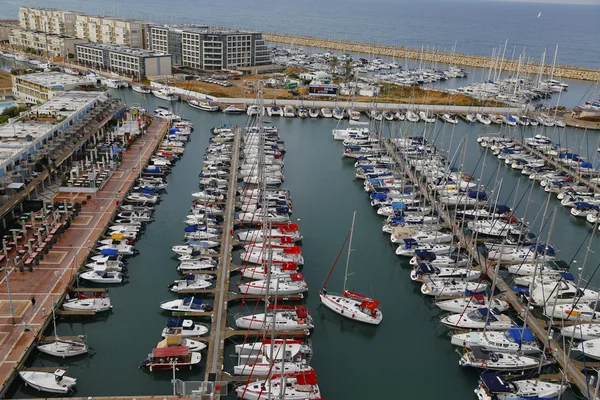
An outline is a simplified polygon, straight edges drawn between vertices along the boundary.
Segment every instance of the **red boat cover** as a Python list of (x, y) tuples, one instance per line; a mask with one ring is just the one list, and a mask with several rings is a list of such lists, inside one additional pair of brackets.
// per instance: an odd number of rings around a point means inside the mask
[(304, 279), (303, 275), (300, 273), (293, 273), (295, 274), (291, 274), (290, 277), (293, 282), (303, 281)]
[(366, 300), (361, 303), (361, 307), (366, 308), (372, 311), (376, 309), (380, 303), (379, 301), (373, 300)]
[(156, 357), (164, 357), (181, 356), (189, 354), (189, 347), (185, 346), (175, 346), (177, 347), (163, 348), (155, 348), (153, 351), (153, 356)]
[(295, 271), (298, 269), (296, 263), (290, 262), (285, 262), (281, 264), (281, 269), (284, 271)]
[(281, 236), (280, 242), (283, 244), (289, 244), (294, 243), (294, 238), (290, 236), (283, 236), (282, 238)]
[[(283, 339), (276, 339), (272, 342), (275, 344), (283, 344), (284, 340), (285, 340), (286, 344), (302, 344), (302, 340)], [(266, 339), (262, 341), (262, 344), (266, 345), (272, 343), (271, 339)]]
[(508, 215), (504, 216), (504, 218), (510, 223), (517, 223), (519, 221), (516, 217)]
[(267, 306), (267, 310), (276, 310), (274, 309), (281, 310), (293, 310), (297, 307), (293, 306), (281, 305), (277, 305), (277, 307), (276, 308), (274, 304), (270, 304)]
[(481, 303), (485, 302), (484, 301), (484, 296), (482, 295), (473, 295), (473, 299), (478, 302)]
[(316, 374), (314, 370), (308, 370), (310, 371), (305, 371), (299, 372), (295, 374), (297, 381), (298, 385), (316, 385), (317, 383), (317, 379)]
[(284, 253), (289, 254), (300, 254), (301, 252), (301, 251), (300, 247), (296, 246), (289, 248), (285, 248), (283, 251)]
[(282, 232), (293, 232), (298, 231), (299, 227), (296, 223), (289, 223), (279, 226), (279, 230)]
[(343, 294), (343, 297), (351, 298), (355, 299), (359, 299), (363, 300), (368, 299), (368, 298), (364, 296), (357, 293), (353, 292), (349, 290), (345, 290)]
[(296, 309), (296, 314), (298, 318), (307, 318), (309, 314), (307, 308), (304, 306), (298, 306)]

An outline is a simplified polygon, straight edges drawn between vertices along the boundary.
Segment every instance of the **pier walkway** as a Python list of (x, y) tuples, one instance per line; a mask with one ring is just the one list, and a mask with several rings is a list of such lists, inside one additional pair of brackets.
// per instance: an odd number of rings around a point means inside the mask
[[(4, 396), (10, 384), (39, 339), (43, 338), (43, 331), (51, 322), (51, 312), (52, 302), (60, 304), (66, 295), (80, 267), (103, 233), (117, 210), (117, 200), (121, 201), (139, 174), (140, 169), (154, 152), (166, 132), (168, 125), (166, 120), (155, 118), (144, 135), (138, 138), (123, 154), (122, 163), (102, 189), (98, 191), (94, 199), (88, 199), (82, 194), (74, 195), (66, 193), (58, 193), (53, 201), (86, 201), (77, 217), (40, 263), (32, 272), (21, 272), (17, 269), (11, 268), (1, 274), (0, 287), (0, 378), (1, 384), (0, 395)], [(11, 314), (11, 301), (14, 311), (14, 318)], [(34, 307), (31, 300), (34, 296), (36, 301)], [(10, 285), (10, 297), (7, 291)]]
[(585, 396), (589, 398), (588, 393), (594, 393), (594, 387), (590, 386), (581, 370), (581, 364), (569, 358), (566, 352), (550, 334), (541, 320), (534, 318), (510, 287), (501, 277), (496, 275), (491, 261), (486, 260), (481, 253), (477, 250), (475, 242), (466, 236), (459, 228), (454, 225), (447, 209), (430, 196), (425, 183), (416, 176), (411, 168), (407, 166), (403, 158), (397, 154), (392, 143), (386, 139), (385, 144), (386, 149), (395, 159), (399, 167), (408, 179), (418, 186), (429, 202), (436, 207), (445, 224), (452, 229), (462, 247), (478, 262), (481, 269), (491, 280), (496, 282), (497, 289), (502, 292), (504, 297), (532, 331), (538, 340), (545, 345), (546, 352), (551, 354), (561, 367), (566, 381), (575, 384)]
[(241, 137), (242, 135), (241, 130), (238, 126), (233, 134), (235, 134), (231, 164), (226, 206), (224, 215), (223, 234), (221, 244), (221, 248), (220, 261), (216, 277), (216, 288), (213, 319), (209, 338), (207, 364), (205, 381), (220, 381), (223, 365), (225, 333), (227, 320), (229, 284), (231, 261), (231, 253), (233, 245), (233, 227), (235, 218), (236, 194), (238, 182), (237, 178)]

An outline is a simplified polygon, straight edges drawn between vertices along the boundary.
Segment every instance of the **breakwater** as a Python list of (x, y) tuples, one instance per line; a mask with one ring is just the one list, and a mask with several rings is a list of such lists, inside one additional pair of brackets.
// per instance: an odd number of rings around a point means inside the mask
[[(390, 57), (401, 59), (420, 60), (427, 62), (482, 68), (500, 68), (504, 71), (518, 71), (525, 74), (539, 74), (541, 65), (537, 62), (521, 62), (520, 68), (518, 60), (508, 59), (500, 60), (491, 57), (437, 50), (424, 50), (405, 47), (370, 43), (366, 42), (355, 42), (344, 40), (334, 40), (308, 36), (300, 36), (276, 33), (263, 33), (263, 38), (269, 42), (289, 44), (295, 46), (316, 47), (339, 51)], [(554, 69), (554, 78), (559, 79), (573, 79), (595, 81), (600, 80), (600, 69), (596, 69), (570, 65), (557, 65)], [(544, 75), (550, 76), (553, 66), (547, 63), (543, 68)]]

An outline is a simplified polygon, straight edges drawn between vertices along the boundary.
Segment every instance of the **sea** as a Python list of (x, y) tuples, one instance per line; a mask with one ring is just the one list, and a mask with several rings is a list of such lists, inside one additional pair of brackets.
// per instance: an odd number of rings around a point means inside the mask
[[(278, 127), (287, 149), (285, 157), (285, 187), (291, 190), (293, 202), (292, 220), (298, 223), (304, 236), (301, 248), (306, 261), (302, 272), (310, 289), (304, 301), (316, 322), (310, 338), (314, 352), (311, 364), (316, 371), (323, 398), (334, 400), (392, 399), (405, 398), (458, 400), (473, 399), (479, 373), (458, 366), (459, 355), (449, 342), (448, 331), (440, 323), (441, 314), (431, 299), (420, 295), (420, 286), (409, 279), (409, 263), (394, 254), (395, 247), (381, 230), (382, 220), (371, 207), (361, 181), (354, 179), (352, 162), (342, 159), (342, 145), (332, 139), (331, 130), (338, 126), (337, 120), (288, 119), (272, 117), (268, 122)], [(457, 51), (486, 54), (508, 39), (527, 46), (528, 55), (559, 44), (560, 62), (598, 67), (598, 7), (490, 2), (447, 1), (396, 2), (380, 0), (366, 2), (262, 2), (243, 3), (227, 0), (217, 3), (178, 2), (175, 8), (158, 1), (109, 3), (102, 6), (86, 1), (49, 1), (27, 3), (33, 5), (122, 15), (171, 22), (189, 22), (384, 42), (415, 46), (438, 45), (449, 48), (456, 42)], [(86, 335), (94, 354), (64, 361), (36, 354), (27, 363), (36, 367), (68, 366), (68, 374), (79, 379), (74, 397), (165, 395), (172, 393), (171, 373), (149, 373), (138, 366), (158, 341), (168, 315), (159, 311), (158, 303), (175, 297), (166, 287), (179, 277), (171, 246), (182, 243), (185, 218), (197, 189), (203, 154), (211, 136), (209, 128), (226, 124), (245, 126), (246, 116), (225, 117), (220, 113), (203, 113), (182, 103), (174, 105), (174, 112), (193, 121), (195, 130), (183, 156), (168, 178), (169, 187), (157, 206), (154, 218), (135, 245), (141, 254), (129, 260), (129, 284), (113, 286), (109, 291), (115, 310), (98, 318), (61, 320), (57, 328), (60, 335)], [(600, 287), (600, 253), (589, 250), (599, 249), (598, 235), (587, 222), (577, 219), (552, 196), (547, 204), (548, 194), (538, 185), (501, 163), (477, 145), (477, 136), (498, 133), (498, 127), (460, 122), (456, 127), (439, 121), (434, 124), (385, 123), (377, 128), (384, 137), (426, 135), (454, 160), (453, 166), (473, 175), (480, 184), (487, 187), (489, 196), (516, 209), (517, 216), (525, 216), (534, 232), (557, 247), (559, 258), (568, 263), (582, 286)], [(380, 300), (385, 320), (376, 327), (351, 322), (319, 306), (318, 293), (332, 266), (349, 229), (353, 212), (357, 213), (347, 287)], [(505, 130), (502, 134), (519, 137), (543, 134), (597, 163), (599, 133), (573, 129), (519, 127)], [(169, 104), (150, 95), (144, 97), (126, 88), (112, 93), (128, 104), (138, 103), (150, 111)], [(345, 260), (342, 256), (327, 285), (330, 292), (342, 290)], [(41, 397), (39, 393), (17, 380), (8, 393), (9, 398)], [(237, 315), (255, 313), (255, 304), (232, 304), (227, 319), (231, 327)], [(203, 380), (204, 369), (176, 371), (176, 378), (189, 382)], [(235, 337), (226, 344), (225, 371), (232, 371), (232, 347), (243, 340)], [(580, 81), (570, 103), (584, 96), (593, 84)], [(20, 3), (9, 1), (2, 13), (14, 16)], [(230, 289), (234, 291), (240, 278), (233, 275)], [(564, 399), (575, 399), (575, 394), (567, 394)]]
[(593, 0), (596, 4), (578, 5), (565, 0), (562, 4), (534, 2), (479, 0), (303, 0), (255, 1), (230, 0), (210, 1), (180, 0), (174, 3), (166, 3), (161, 0), (116, 0), (101, 2), (90, 0), (3, 0), (2, 5), (2, 18), (17, 18), (19, 6), (33, 6), (66, 9), (101, 15), (109, 15), (141, 19), (161, 23), (185, 23), (240, 28), (375, 43), (444, 50), (483, 55), (491, 55), (494, 48), (501, 48), (507, 40), (506, 56), (522, 54), (524, 59), (540, 60), (545, 49), (548, 61), (558, 45), (557, 63), (600, 68), (600, 0)]

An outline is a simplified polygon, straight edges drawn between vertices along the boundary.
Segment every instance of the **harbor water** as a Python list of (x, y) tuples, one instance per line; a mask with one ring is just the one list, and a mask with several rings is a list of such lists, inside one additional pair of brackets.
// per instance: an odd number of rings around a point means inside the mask
[[(382, 220), (370, 206), (361, 181), (353, 179), (353, 163), (342, 159), (342, 144), (332, 140), (331, 131), (338, 123), (332, 119), (288, 119), (274, 117), (268, 122), (278, 127), (287, 149), (285, 157), (285, 187), (291, 191), (293, 202), (293, 221), (297, 220), (303, 235), (302, 250), (305, 260), (303, 273), (309, 286), (306, 303), (314, 318), (315, 328), (311, 336), (314, 354), (311, 364), (316, 369), (323, 398), (333, 399), (397, 398), (397, 389), (405, 396), (423, 396), (456, 400), (473, 398), (478, 375), (475, 371), (458, 367), (459, 356), (450, 344), (446, 329), (440, 326), (441, 313), (410, 279), (408, 263), (394, 254), (395, 247), (381, 230)], [(129, 261), (129, 283), (109, 288), (114, 310), (100, 318), (60, 320), (59, 335), (86, 335), (95, 354), (70, 360), (58, 361), (44, 356), (32, 357), (31, 366), (68, 366), (69, 375), (78, 378), (76, 397), (171, 394), (171, 371), (149, 373), (137, 367), (161, 338), (160, 334), (168, 315), (159, 311), (158, 302), (176, 297), (166, 287), (179, 277), (171, 246), (182, 243), (184, 220), (192, 201), (191, 193), (197, 190), (202, 157), (211, 135), (208, 129), (226, 123), (242, 126), (246, 123), (246, 115), (226, 118), (220, 113), (203, 113), (178, 102), (173, 112), (193, 121), (195, 130), (183, 156), (167, 179), (169, 186), (155, 212), (155, 218), (135, 244), (140, 254)], [(499, 127), (463, 123), (453, 126), (438, 121), (434, 124), (385, 123), (378, 130), (384, 136), (398, 135), (399, 131), (411, 136), (425, 135), (454, 157), (457, 152), (455, 167), (473, 175), (488, 187), (490, 197), (497, 198), (492, 189), (502, 179), (501, 204), (518, 204), (516, 215), (521, 217), (528, 208), (527, 219), (536, 233), (544, 226), (541, 236), (545, 241), (551, 224), (541, 220), (547, 194), (535, 183), (528, 206), (530, 180), (504, 165), (477, 145), (476, 136), (497, 132)], [(381, 301), (384, 319), (380, 326), (368, 326), (344, 319), (319, 305), (318, 293), (348, 232), (353, 210), (357, 211), (348, 287)], [(550, 241), (559, 249), (559, 257), (568, 262), (574, 258), (573, 273), (582, 265), (592, 225), (575, 219), (552, 195), (547, 212), (547, 221), (555, 217)], [(559, 133), (574, 151), (588, 142), (590, 151), (596, 151), (599, 135), (574, 129), (519, 129), (505, 132), (507, 136), (540, 133), (556, 140)], [(141, 97), (130, 90), (114, 92), (129, 104), (138, 103), (150, 111), (167, 103), (152, 96)], [(329, 291), (342, 291), (345, 260), (342, 256), (328, 284)], [(38, 393), (17, 380), (11, 389), (10, 398), (39, 397)], [(177, 378), (187, 381), (204, 380), (204, 369), (176, 371)], [(231, 304), (229, 326), (236, 313), (253, 313), (256, 303)], [(600, 254), (590, 254), (583, 274), (586, 279), (592, 275), (600, 260)], [(600, 278), (597, 273), (591, 283), (600, 286)], [(233, 275), (231, 291), (239, 279)], [(599, 248), (597, 239), (590, 248)], [(233, 363), (226, 359), (226, 369)]]

